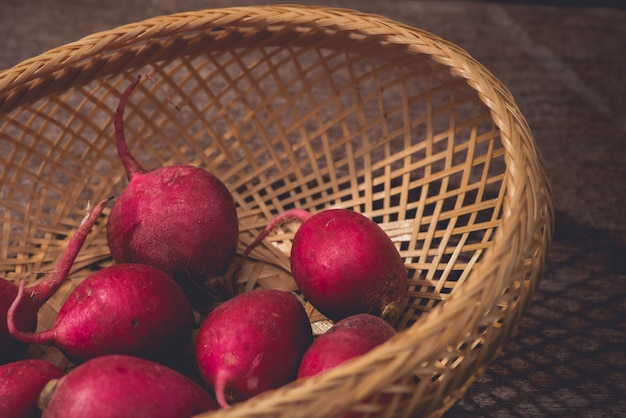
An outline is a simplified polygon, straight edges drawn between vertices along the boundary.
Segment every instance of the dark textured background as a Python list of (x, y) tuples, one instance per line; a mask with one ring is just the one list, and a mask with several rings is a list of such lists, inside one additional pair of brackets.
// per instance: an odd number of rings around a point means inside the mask
[[(521, 1), (517, 2), (469, 1), (318, 0), (298, 3), (346, 7), (383, 15), (432, 32), (461, 46), (486, 66), (509, 87), (527, 119), (544, 160), (552, 186), (557, 218), (554, 239), (543, 279), (533, 305), (515, 335), (486, 373), (449, 412), (446, 417), (626, 417), (626, 262), (626, 181), (626, 10), (623, 1)], [(7, 68), (27, 58), (87, 34), (161, 14), (205, 8), (278, 3), (269, 1), (86, 0), (1, 0), (0, 5), (0, 68)]]

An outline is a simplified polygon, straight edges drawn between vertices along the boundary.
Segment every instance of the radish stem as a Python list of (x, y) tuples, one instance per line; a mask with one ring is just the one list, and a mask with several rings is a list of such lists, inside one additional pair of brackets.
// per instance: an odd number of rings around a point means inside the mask
[(304, 222), (313, 215), (305, 209), (295, 208), (286, 211), (273, 218), (256, 239), (247, 247), (242, 256), (244, 260), (245, 260), (254, 248), (260, 244), (264, 239), (278, 227), (288, 222), (296, 220), (297, 221)]
[(49, 299), (58, 289), (69, 273), (77, 256), (94, 224), (108, 203), (114, 197), (110, 197), (103, 200), (88, 213), (81, 223), (78, 229), (74, 234), (68, 243), (66, 248), (57, 263), (57, 267), (45, 279), (30, 287), (26, 290), (35, 306), (39, 307)]
[(7, 327), (12, 337), (18, 338), (24, 343), (37, 344), (45, 344), (54, 342), (56, 335), (54, 330), (50, 330), (38, 333), (28, 332), (23, 332), (17, 329), (15, 322), (15, 313), (22, 299), (24, 288), (25, 278), (22, 279), (18, 288), (18, 292), (7, 313)]
[(131, 93), (144, 76), (139, 74), (133, 81), (122, 93), (114, 118), (116, 144), (120, 160), (124, 166), (129, 180), (131, 179), (137, 174), (145, 173), (146, 171), (136, 159), (131, 155), (126, 142), (123, 123), (123, 119), (125, 108)]

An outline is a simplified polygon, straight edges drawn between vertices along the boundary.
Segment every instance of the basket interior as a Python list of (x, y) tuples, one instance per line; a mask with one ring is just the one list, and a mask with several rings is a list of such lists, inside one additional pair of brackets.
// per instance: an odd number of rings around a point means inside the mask
[[(190, 164), (203, 167), (217, 175), (234, 194), (240, 219), (239, 254), (251, 242), (274, 215), (295, 206), (315, 211), (330, 207), (352, 208), (374, 219), (392, 238), (407, 263), (410, 287), (403, 312), (393, 323), (401, 331), (445, 299), (466, 280), (488, 248), (501, 221), (506, 167), (500, 134), (487, 107), (467, 82), (427, 55), (408, 54), (404, 48), (386, 45), (379, 40), (337, 34), (332, 40), (314, 31), (305, 35), (297, 31), (265, 31), (243, 38), (239, 31), (218, 27), (202, 35), (188, 33), (106, 52), (57, 73), (45, 96), (25, 99), (0, 117), (0, 231), (0, 274), (15, 281), (28, 273), (40, 273), (52, 269), (69, 236), (84, 216), (86, 204), (123, 191), (128, 181), (116, 153), (112, 118), (121, 92), (137, 74), (148, 73), (154, 81), (145, 80), (133, 93), (125, 115), (126, 134), (132, 154), (147, 168), (176, 164)], [(297, 224), (285, 226), (251, 254), (253, 259), (245, 262), (238, 277), (242, 292), (260, 286), (297, 291), (289, 272), (289, 247)], [(39, 330), (51, 327), (59, 307), (75, 285), (94, 269), (111, 263), (105, 237), (105, 219), (96, 226), (77, 260), (71, 279), (40, 312)], [(77, 69), (97, 68), (88, 76), (76, 78)], [(60, 355), (48, 347), (36, 347), (51, 356)], [(312, 322), (324, 319), (310, 308)], [(79, 81), (67, 84), (72, 75)]]

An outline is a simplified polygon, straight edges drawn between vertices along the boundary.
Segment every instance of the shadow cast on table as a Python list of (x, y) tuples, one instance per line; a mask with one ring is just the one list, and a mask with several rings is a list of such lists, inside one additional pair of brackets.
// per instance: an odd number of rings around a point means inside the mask
[(548, 6), (571, 7), (586, 7), (590, 8), (592, 7), (596, 8), (600, 7), (607, 8), (611, 8), (626, 9), (626, 2), (623, 0), (486, 0), (487, 2), (491, 2), (509, 4), (522, 4), (527, 5)]
[(502, 353), (489, 368), (484, 376), (477, 380), (462, 399), (446, 413), (446, 418), (459, 417), (558, 417), (565, 416), (594, 417), (605, 416), (608, 410), (616, 416), (625, 416), (626, 402), (622, 396), (626, 391), (626, 336), (626, 264), (624, 260), (626, 245), (608, 233), (584, 226), (562, 213), (557, 213), (554, 237), (542, 280), (532, 305), (512, 339), (506, 344)]

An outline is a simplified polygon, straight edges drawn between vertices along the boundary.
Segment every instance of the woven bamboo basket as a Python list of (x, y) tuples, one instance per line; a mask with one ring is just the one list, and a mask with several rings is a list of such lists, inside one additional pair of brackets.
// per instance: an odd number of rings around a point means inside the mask
[[(234, 194), (240, 220), (239, 255), (274, 215), (296, 206), (315, 212), (330, 207), (352, 208), (374, 219), (390, 236), (405, 260), (410, 284), (401, 314), (392, 321), (399, 335), (373, 351), (318, 376), (286, 385), (226, 409), (203, 415), (225, 417), (331, 417), (350, 410), (368, 416), (441, 416), (485, 370), (504, 345), (526, 311), (539, 282), (552, 233), (553, 215), (549, 186), (529, 128), (508, 90), (486, 69), (458, 47), (427, 32), (378, 16), (350, 10), (285, 5), (204, 10), (158, 17), (91, 35), (41, 54), (0, 73), (0, 253), (0, 275), (14, 281), (51, 269), (85, 212), (86, 204), (123, 191), (127, 180), (115, 149), (112, 117), (121, 92), (137, 74), (150, 74), (154, 82), (141, 83), (126, 108), (125, 123), (130, 150), (146, 168), (181, 163), (201, 166), (216, 174)], [(289, 272), (289, 244), (298, 225), (284, 225), (243, 261), (238, 277), (239, 292), (261, 287), (298, 292)], [(92, 231), (65, 285), (40, 311), (39, 329), (49, 329), (65, 297), (96, 267), (111, 264), (103, 219)], [(73, 365), (53, 347), (32, 345), (26, 355), (48, 359), (68, 369)], [(320, 334), (329, 323), (307, 304), (314, 329)]]

